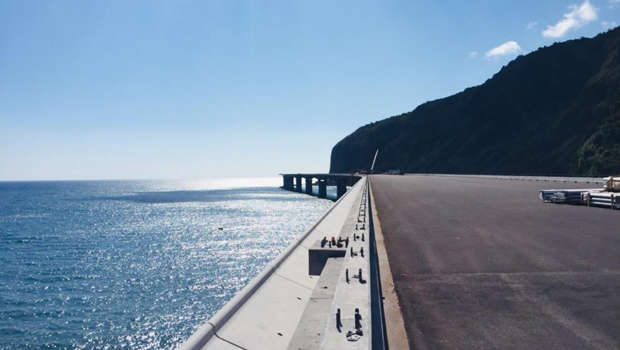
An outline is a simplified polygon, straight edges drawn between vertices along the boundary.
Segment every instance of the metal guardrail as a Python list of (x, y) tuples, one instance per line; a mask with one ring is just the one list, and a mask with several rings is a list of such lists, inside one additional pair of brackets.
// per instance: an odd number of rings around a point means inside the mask
[(385, 317), (383, 302), (383, 292), (381, 286), (381, 279), (376, 241), (375, 236), (370, 185), (370, 181), (367, 179), (368, 183), (367, 200), (368, 205), (369, 229), (370, 257), (371, 308), (372, 318), (372, 350), (389, 350)]
[(571, 204), (593, 206), (615, 209), (620, 209), (620, 193), (603, 192), (602, 190), (592, 189), (552, 189), (550, 190), (544, 190), (540, 191), (539, 197), (543, 202)]
[(575, 183), (598, 184), (604, 184), (604, 180), (600, 178), (565, 176), (561, 176), (553, 175), (555, 176), (535, 175), (503, 175), (499, 174), (493, 175), (460, 174), (444, 174), (408, 173), (407, 176), (423, 176), (444, 177), (467, 178), (481, 178), (501, 180), (522, 181), (550, 182), (561, 183)]

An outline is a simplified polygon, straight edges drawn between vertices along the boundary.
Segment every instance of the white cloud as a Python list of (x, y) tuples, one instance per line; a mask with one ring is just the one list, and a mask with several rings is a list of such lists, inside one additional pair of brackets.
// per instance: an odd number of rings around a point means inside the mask
[(527, 30), (532, 30), (536, 28), (538, 24), (538, 22), (532, 22), (527, 25)]
[(598, 16), (596, 11), (598, 10), (592, 6), (588, 0), (586, 0), (584, 3), (578, 6), (574, 5), (569, 6), (570, 12), (563, 15), (563, 18), (559, 22), (552, 26), (548, 26), (542, 33), (543, 36), (547, 38), (560, 38), (567, 34), (568, 31), (579, 28), (593, 21), (597, 20)]
[(612, 8), (618, 5), (620, 5), (620, 0), (608, 0), (609, 8)]
[(473, 51), (469, 53), (469, 57), (472, 58), (476, 58), (478, 56), (478, 52), (477, 51)]
[(485, 53), (485, 57), (489, 59), (494, 58), (498, 58), (504, 56), (510, 55), (514, 55), (518, 54), (522, 52), (522, 50), (518, 43), (514, 41), (509, 41), (505, 43), (490, 50)]
[(612, 22), (602, 21), (601, 24), (605, 29), (615, 28), (617, 25), (618, 24), (614, 21)]

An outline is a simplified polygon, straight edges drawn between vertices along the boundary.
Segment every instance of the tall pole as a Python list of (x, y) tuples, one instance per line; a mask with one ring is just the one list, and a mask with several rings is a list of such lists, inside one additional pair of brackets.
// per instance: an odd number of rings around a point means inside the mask
[(377, 148), (377, 150), (374, 157), (370, 170), (371, 173), (374, 169), (375, 164), (378, 153), (379, 150)]

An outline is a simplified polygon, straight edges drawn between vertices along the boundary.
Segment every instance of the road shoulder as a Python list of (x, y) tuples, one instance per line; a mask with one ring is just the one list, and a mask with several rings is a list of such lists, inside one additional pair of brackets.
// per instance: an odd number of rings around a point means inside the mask
[(376, 241), (380, 272), (381, 276), (381, 287), (384, 299), (383, 302), (385, 316), (388, 344), (390, 349), (409, 350), (409, 341), (405, 330), (404, 321), (395, 288), (387, 253), (374, 199), (374, 194), (372, 194), (372, 186), (370, 186), (372, 206), (372, 212), (374, 224), (375, 241)]

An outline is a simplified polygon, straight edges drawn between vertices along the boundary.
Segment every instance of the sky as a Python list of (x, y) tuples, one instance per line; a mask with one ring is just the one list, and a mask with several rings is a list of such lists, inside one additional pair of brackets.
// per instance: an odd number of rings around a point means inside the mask
[(68, 1), (0, 0), (0, 180), (180, 179), (275, 176), (290, 172), (328, 172), (331, 149), (337, 142), (365, 124), (413, 110), (421, 103), (451, 95), (484, 82), (514, 58), (555, 42), (594, 36), (620, 24), (620, 0), (560, 1), (480, 1), (332, 1), (183, 1)]

